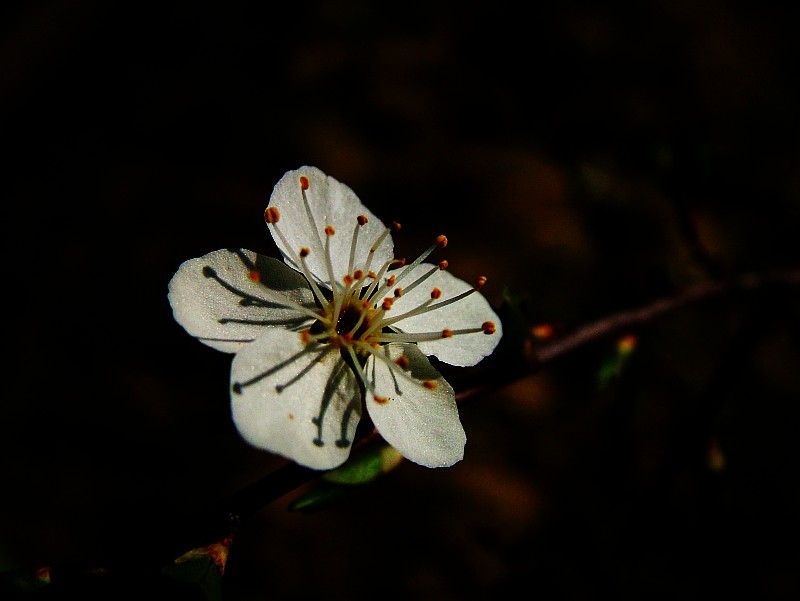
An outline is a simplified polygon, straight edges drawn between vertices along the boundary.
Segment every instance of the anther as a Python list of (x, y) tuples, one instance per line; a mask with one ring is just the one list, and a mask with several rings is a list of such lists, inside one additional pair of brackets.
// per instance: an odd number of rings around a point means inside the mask
[(357, 221), (360, 226), (362, 226), (368, 223), (368, 219), (366, 216), (362, 215), (358, 215), (357, 217)]
[(487, 321), (482, 324), (481, 328), (485, 334), (490, 335), (490, 334), (494, 334), (496, 331), (496, 326), (493, 322), (489, 321)]
[(442, 293), (440, 289), (436, 288), (433, 288), (430, 295), (431, 299), (435, 300), (440, 298)]
[(387, 404), (389, 402), (389, 398), (376, 395), (373, 395), (375, 402), (381, 405)]
[(386, 286), (391, 287), (393, 286), (396, 280), (396, 276), (394, 275), (393, 275), (386, 279)]
[(302, 176), (299, 178), (301, 189), (305, 191), (309, 189), (310, 184), (308, 179), (306, 176)]
[(332, 226), (328, 225), (324, 228), (324, 230), (325, 234), (329, 237), (333, 236), (335, 234), (335, 230)]
[(399, 287), (394, 290), (394, 296), (399, 298), (400, 297), (403, 295), (403, 289)]
[(349, 274), (348, 274), (343, 277), (343, 280), (344, 284), (348, 286), (352, 284), (354, 280), (353, 278), (354, 277)]
[(439, 262), (438, 266), (440, 270), (445, 270), (448, 268), (449, 264), (447, 260), (443, 260)]
[(408, 359), (405, 355), (400, 355), (395, 361), (396, 364), (404, 370), (408, 368), (409, 364), (410, 363)]
[(436, 237), (435, 241), (435, 245), (439, 247), (440, 248), (445, 248), (447, 245), (448, 241), (447, 237), (443, 235), (440, 235)]
[(422, 385), (427, 389), (431, 390), (435, 390), (438, 386), (436, 382), (431, 380), (422, 380)]
[(306, 258), (310, 253), (310, 249), (306, 247), (302, 247), (299, 252), (299, 256), (302, 258)]
[(277, 223), (280, 219), (280, 214), (279, 210), (275, 207), (270, 206), (265, 209), (264, 216), (265, 220), (267, 224), (272, 224)]
[(478, 277), (475, 284), (475, 289), (479, 289), (484, 286), (487, 280), (488, 279), (484, 276), (479, 276), (481, 277)]
[(362, 270), (357, 270), (353, 273), (353, 277), (357, 280), (362, 280), (364, 275)]
[(367, 275), (368, 275), (369, 278), (373, 279), (373, 280), (377, 278), (377, 274), (373, 271), (370, 270)]
[(312, 339), (312, 334), (311, 336), (310, 330), (306, 329), (300, 332), (301, 341), (306, 345), (310, 343)]
[(390, 229), (396, 232), (401, 230), (402, 226), (399, 222), (395, 221), (394, 220), (391, 224)]
[(442, 329), (441, 337), (444, 338), (449, 338), (453, 336), (454, 334), (453, 330), (448, 329), (444, 329), (443, 331)]
[(388, 297), (383, 300), (382, 305), (382, 309), (385, 311), (389, 311), (394, 303), (394, 299), (390, 297)]
[(260, 272), (257, 270), (251, 270), (248, 275), (250, 280), (255, 283), (259, 283), (260, 281)]

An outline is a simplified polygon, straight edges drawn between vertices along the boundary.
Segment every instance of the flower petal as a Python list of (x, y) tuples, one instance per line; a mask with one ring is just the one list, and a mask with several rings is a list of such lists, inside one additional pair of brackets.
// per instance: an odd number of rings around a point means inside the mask
[(304, 277), (277, 260), (243, 249), (224, 249), (184, 262), (170, 281), (168, 298), (175, 318), (188, 332), (209, 346), (227, 352), (236, 352), (245, 344), (258, 337), (265, 328), (271, 326), (298, 327), (310, 319), (296, 309), (277, 304), (274, 299), (282, 299), (311, 308), (316, 308), (313, 296)]
[(233, 420), (244, 439), (254, 446), (280, 454), (312, 469), (331, 469), (343, 463), (349, 455), (351, 443), (361, 414), (361, 396), (354, 374), (341, 358), (338, 351), (327, 345), (305, 345), (297, 333), (274, 328), (264, 330), (261, 337), (244, 347), (233, 359), (231, 379), (232, 389), (231, 395)]
[[(270, 199), (269, 206), (277, 208), (281, 215), (277, 225), (291, 248), (287, 248), (278, 235), (273, 237), (287, 264), (300, 270), (293, 259), (302, 247), (311, 250), (306, 260), (309, 270), (318, 280), (331, 288), (325, 258), (326, 226), (333, 226), (335, 233), (330, 240), (330, 250), (334, 276), (339, 282), (348, 271), (354, 228), (360, 227), (356, 248), (354, 269), (363, 269), (371, 246), (386, 229), (385, 225), (365, 207), (350, 188), (316, 168), (307, 166), (286, 173), (276, 185)], [(393, 243), (389, 234), (376, 250), (370, 269), (376, 270), (383, 264), (393, 258)], [(303, 198), (300, 181), (301, 176), (308, 178), (309, 186), (306, 193), (314, 223), (309, 218)], [(365, 216), (368, 221), (362, 226), (357, 226), (359, 214)]]
[[(434, 355), (442, 361), (455, 366), (473, 366), (493, 352), (502, 337), (502, 324), (486, 299), (480, 292), (475, 292), (447, 306), (401, 320), (394, 325), (398, 330), (408, 333), (439, 332), (445, 329), (453, 330), (479, 328), (487, 321), (495, 324), (495, 334), (478, 332), (418, 343), (420, 350), (427, 355)], [(436, 269), (432, 276), (418, 286), (395, 299), (389, 318), (409, 311), (431, 299), (431, 291), (437, 287), (441, 292), (441, 296), (434, 304), (443, 302), (474, 287), (444, 270)], [(417, 279), (437, 267), (423, 262), (409, 274), (403, 277), (402, 284), (405, 290)], [(403, 270), (397, 270), (398, 276)]]
[[(428, 467), (445, 467), (450, 466), (462, 459), (466, 437), (459, 419), (454, 391), (447, 381), (433, 368), (427, 359), (414, 344), (387, 344), (378, 351), (384, 355), (385, 360), (370, 356), (365, 367), (368, 382), (373, 389), (368, 393), (367, 409), (374, 424), (383, 438), (409, 460)], [(408, 362), (404, 369), (395, 363), (403, 355)]]

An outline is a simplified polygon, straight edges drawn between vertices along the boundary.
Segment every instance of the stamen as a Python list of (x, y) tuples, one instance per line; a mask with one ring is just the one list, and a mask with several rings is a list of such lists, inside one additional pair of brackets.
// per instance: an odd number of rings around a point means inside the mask
[(402, 296), (404, 294), (404, 290), (403, 289), (398, 287), (394, 291), (394, 296), (398, 298)]
[(369, 272), (375, 276), (363, 296), (363, 298), (370, 300), (374, 297), (379, 297), (386, 293), (386, 291), (394, 285), (396, 278), (391, 280), (391, 285), (387, 283), (378, 288), (380, 282), (387, 270), (393, 265), (398, 264), (402, 266), (404, 259), (393, 259), (384, 263), (378, 273)]
[(493, 322), (489, 321), (485, 321), (481, 326), (484, 333), (488, 335), (493, 334), (496, 332), (496, 326)]
[[(429, 300), (418, 307), (398, 316), (392, 318), (383, 322), (382, 326), (388, 326), (406, 318), (422, 314), (450, 305), (463, 299), (477, 291), (477, 288), (473, 288), (460, 294), (440, 302), (433, 304)], [(438, 299), (442, 292), (435, 288), (431, 293), (431, 299)]]
[(309, 189), (310, 185), (308, 178), (304, 176), (300, 176), (300, 185), (302, 197), (307, 217), (314, 233), (314, 237), (319, 247), (319, 250), (323, 250), (323, 246), (319, 234), (319, 229), (314, 218), (306, 192)]
[(275, 207), (270, 206), (265, 209), (264, 217), (267, 224), (273, 224), (278, 222), (280, 218), (280, 214), (279, 210)]
[[(310, 272), (306, 264), (305, 258), (310, 254), (309, 249), (304, 247), (300, 249), (299, 257), (295, 254), (296, 263), (300, 265), (302, 273), (308, 282), (311, 289), (320, 307), (325, 307), (328, 303)], [(283, 236), (279, 234), (282, 240), (283, 240)], [(276, 227), (276, 232), (278, 231)]]
[(391, 230), (388, 228), (381, 233), (381, 234), (371, 246), (368, 255), (367, 260), (364, 266), (363, 265), (363, 270), (369, 272), (370, 267), (375, 253), (377, 249), (389, 234)]
[(348, 267), (348, 273), (353, 271), (355, 256), (359, 234), (359, 231), (363, 225), (365, 225), (368, 221), (367, 217), (363, 215), (358, 215), (356, 219), (356, 225), (354, 228), (350, 252)]
[(335, 290), (338, 285), (334, 275), (331, 256), (330, 245), (330, 239), (335, 233), (333, 226), (327, 225), (324, 230), (326, 236), (324, 253), (325, 251), (325, 262), (332, 291)]
[[(430, 390), (435, 389), (438, 385), (434, 382), (430, 380), (418, 380), (414, 378), (405, 370), (408, 364), (408, 359), (403, 355), (393, 361), (382, 351), (364, 343), (360, 343), (359, 348), (365, 350), (374, 357), (387, 365), (392, 372), (399, 375), (405, 380), (419, 386), (423, 386)], [(398, 393), (402, 393), (398, 387)]]
[(399, 274), (397, 278), (398, 283), (404, 278), (429, 256), (435, 249), (446, 247), (448, 241), (445, 235), (440, 235), (434, 240), (434, 244), (425, 251)]

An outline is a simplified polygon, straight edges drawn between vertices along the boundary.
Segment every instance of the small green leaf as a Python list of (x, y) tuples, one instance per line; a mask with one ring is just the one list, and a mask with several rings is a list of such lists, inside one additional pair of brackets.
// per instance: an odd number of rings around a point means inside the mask
[(208, 601), (221, 601), (222, 587), (222, 580), (232, 539), (229, 537), (219, 542), (203, 547), (193, 549), (178, 558), (171, 564), (162, 569), (162, 573), (181, 581), (198, 587)]
[(389, 445), (381, 445), (370, 449), (355, 457), (340, 467), (326, 473), (322, 476), (326, 481), (337, 484), (357, 485), (369, 482), (395, 468), (402, 462), (403, 458), (398, 451)]
[(345, 464), (324, 474), (321, 480), (313, 487), (292, 501), (289, 506), (289, 511), (312, 512), (330, 507), (360, 490), (359, 485), (365, 485), (398, 466), (403, 459), (399, 452), (388, 444), (384, 444), (371, 448), (352, 458)]

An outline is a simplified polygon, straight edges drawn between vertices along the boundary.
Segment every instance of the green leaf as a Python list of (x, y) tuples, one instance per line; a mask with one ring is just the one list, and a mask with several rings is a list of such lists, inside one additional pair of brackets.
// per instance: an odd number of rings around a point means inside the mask
[(321, 481), (291, 502), (289, 506), (289, 511), (298, 511), (307, 513), (324, 509), (330, 507), (361, 490), (360, 486), (367, 484), (398, 466), (403, 459), (399, 452), (387, 444), (372, 447), (353, 457), (345, 464), (324, 474)]
[(178, 558), (171, 564), (162, 569), (162, 573), (186, 583), (191, 584), (200, 589), (207, 601), (221, 601), (222, 595), (222, 580), (232, 539), (229, 537), (219, 542), (203, 547), (193, 549)]
[(340, 467), (326, 473), (322, 476), (326, 481), (337, 484), (355, 485), (367, 483), (395, 468), (402, 462), (403, 458), (398, 451), (389, 445), (379, 445), (366, 451), (350, 460)]

